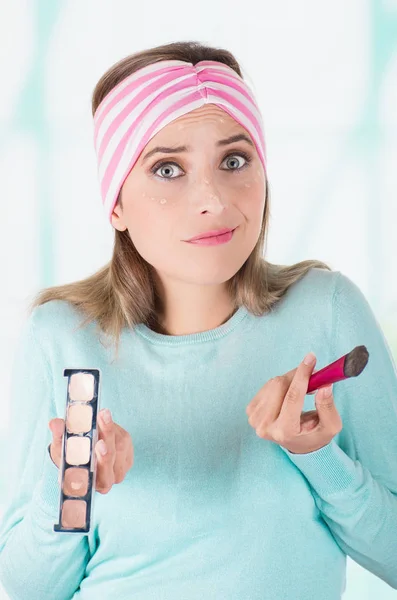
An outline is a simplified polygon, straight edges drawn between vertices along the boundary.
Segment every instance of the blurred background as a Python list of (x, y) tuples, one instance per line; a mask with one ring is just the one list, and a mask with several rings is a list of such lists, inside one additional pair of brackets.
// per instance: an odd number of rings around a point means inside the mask
[[(10, 372), (16, 342), (32, 296), (42, 287), (73, 281), (90, 275), (110, 259), (114, 233), (102, 210), (92, 136), (91, 94), (98, 79), (115, 62), (134, 52), (169, 42), (191, 40), (229, 49), (241, 64), (244, 76), (253, 88), (264, 118), (271, 200), (271, 216), (267, 258), (276, 263), (290, 264), (307, 259), (321, 259), (354, 280), (366, 295), (397, 361), (397, 0), (335, 0), (331, 2), (283, 0), (201, 2), (193, 7), (185, 1), (136, 3), (125, 0), (0, 0), (0, 182), (1, 190), (0, 251), (2, 269), (0, 371), (2, 381), (0, 435), (0, 520), (6, 484), (6, 434), (8, 423)], [(397, 600), (397, 592), (348, 558), (347, 590), (343, 600)], [(0, 584), (0, 600), (8, 599)]]

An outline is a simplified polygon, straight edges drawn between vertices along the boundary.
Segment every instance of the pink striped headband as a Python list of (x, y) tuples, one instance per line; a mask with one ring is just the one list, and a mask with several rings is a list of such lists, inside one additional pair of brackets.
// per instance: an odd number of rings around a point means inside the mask
[(112, 213), (120, 190), (126, 178), (148, 142), (166, 125), (179, 117), (208, 103), (216, 104), (224, 110), (246, 129), (252, 138), (265, 171), (266, 171), (266, 152), (262, 119), (260, 112), (252, 91), (244, 80), (231, 68), (224, 64), (216, 61), (201, 61), (195, 65), (181, 60), (166, 60), (150, 64), (127, 77), (111, 90), (98, 106), (94, 116), (94, 142), (98, 165), (98, 173), (103, 204), (110, 223)]

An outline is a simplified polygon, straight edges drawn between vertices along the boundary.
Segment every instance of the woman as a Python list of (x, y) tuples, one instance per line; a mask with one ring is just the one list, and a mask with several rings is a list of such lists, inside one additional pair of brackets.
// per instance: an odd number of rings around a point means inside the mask
[[(86, 280), (41, 291), (35, 301), (18, 347), (13, 375), (11, 472), (15, 479), (14, 493), (4, 516), (0, 540), (0, 575), (12, 599), (103, 599), (338, 600), (345, 589), (346, 554), (397, 590), (397, 373), (389, 348), (365, 297), (351, 279), (316, 260), (288, 266), (273, 265), (263, 258), (269, 211), (265, 145), (260, 112), (232, 53), (194, 43), (173, 43), (124, 58), (103, 75), (93, 92), (93, 109), (99, 178), (105, 212), (115, 231), (114, 254), (109, 264)], [(52, 529), (58, 518), (58, 471), (64, 422), (64, 367), (100, 368), (102, 379), (102, 409), (97, 446), (97, 491), (90, 535), (58, 535)], [(330, 396), (305, 394), (316, 363), (302, 361), (311, 350), (322, 367), (363, 343), (371, 358), (361, 376), (341, 382)], [(225, 228), (234, 232), (218, 237), (216, 246), (191, 242), (191, 238)]]

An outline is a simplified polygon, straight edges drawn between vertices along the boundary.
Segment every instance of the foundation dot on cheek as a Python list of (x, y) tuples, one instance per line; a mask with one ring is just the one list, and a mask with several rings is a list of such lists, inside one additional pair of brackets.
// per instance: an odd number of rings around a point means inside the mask
[(164, 198), (160, 200), (160, 204), (164, 204), (168, 201)]

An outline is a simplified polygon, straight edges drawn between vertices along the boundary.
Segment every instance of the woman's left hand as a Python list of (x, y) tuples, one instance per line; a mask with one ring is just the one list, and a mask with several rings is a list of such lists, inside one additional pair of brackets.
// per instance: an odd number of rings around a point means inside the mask
[(246, 411), (249, 417), (249, 423), (255, 429), (258, 436), (275, 442), (293, 453), (300, 454), (310, 453), (327, 445), (343, 427), (342, 421), (334, 403), (333, 393), (328, 398), (323, 397), (323, 387), (318, 389), (315, 396), (315, 402), (317, 410), (302, 412), (305, 396), (307, 392), (309, 380), (316, 362), (315, 356), (310, 366), (303, 362), (296, 368), (284, 374), (268, 380), (247, 406)]

